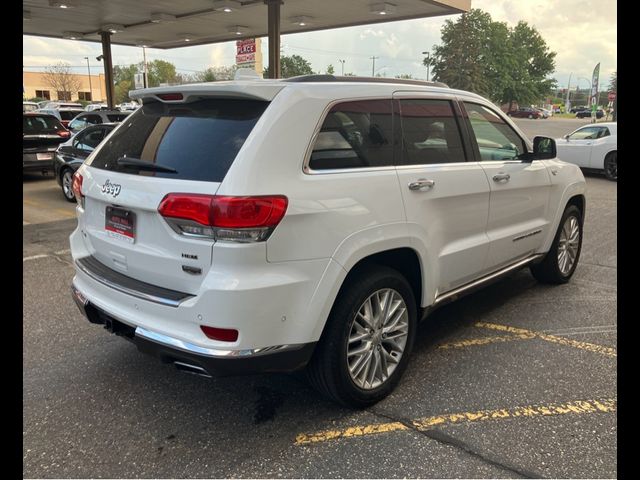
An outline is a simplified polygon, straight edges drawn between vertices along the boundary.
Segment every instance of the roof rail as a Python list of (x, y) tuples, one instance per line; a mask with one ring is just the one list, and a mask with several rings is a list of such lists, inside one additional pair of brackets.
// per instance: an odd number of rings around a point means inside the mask
[(427, 86), (434, 86), (438, 87), (449, 88), (447, 84), (440, 82), (424, 81), (420, 80), (382, 77), (348, 76), (337, 76), (329, 74), (311, 74), (281, 79), (282, 81), (289, 82), (356, 82), (379, 83), (388, 83), (414, 85)]

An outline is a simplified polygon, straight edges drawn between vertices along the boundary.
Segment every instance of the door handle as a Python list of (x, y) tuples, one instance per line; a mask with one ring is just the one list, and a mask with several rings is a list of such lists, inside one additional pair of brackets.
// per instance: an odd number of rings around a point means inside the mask
[(510, 175), (507, 173), (500, 172), (492, 177), (495, 182), (506, 182), (510, 179)]
[(419, 179), (414, 182), (410, 182), (408, 185), (409, 189), (413, 191), (427, 191), (431, 189), (435, 184), (434, 180), (423, 179)]

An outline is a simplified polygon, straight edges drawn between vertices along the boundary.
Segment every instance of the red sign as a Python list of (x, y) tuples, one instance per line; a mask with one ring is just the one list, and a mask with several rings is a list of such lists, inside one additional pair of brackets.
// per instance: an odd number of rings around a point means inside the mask
[(236, 42), (236, 64), (253, 63), (255, 62), (256, 47), (256, 43), (255, 39), (249, 39), (247, 40), (240, 40)]
[(608, 100), (610, 101), (614, 101), (616, 97), (616, 93), (614, 92), (609, 92), (608, 95)]
[(256, 48), (255, 39), (248, 39), (250, 40), (237, 41), (236, 43), (237, 51), (237, 55), (248, 54), (252, 54), (256, 52)]

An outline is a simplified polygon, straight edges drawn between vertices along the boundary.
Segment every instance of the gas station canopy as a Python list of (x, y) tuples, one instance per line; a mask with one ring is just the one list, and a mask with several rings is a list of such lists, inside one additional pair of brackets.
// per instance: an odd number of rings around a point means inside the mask
[[(209, 0), (56, 0), (23, 0), (23, 34), (60, 38), (67, 38), (101, 42), (100, 32), (104, 30), (114, 32), (111, 38), (113, 44), (135, 46), (145, 46), (163, 49), (268, 36), (267, 7), (264, 0), (221, 1)], [(285, 34), (359, 25), (461, 13), (469, 10), (471, 0), (347, 0), (285, 0), (280, 2), (280, 33)]]
[(464, 13), (471, 8), (471, 0), (180, 0), (23, 0), (23, 34), (57, 38), (101, 42), (103, 51), (108, 103), (113, 106), (113, 93), (111, 44), (150, 47), (164, 49), (223, 42), (267, 36), (269, 41), (269, 73), (271, 78), (280, 78), (280, 35), (286, 34), (377, 23)]

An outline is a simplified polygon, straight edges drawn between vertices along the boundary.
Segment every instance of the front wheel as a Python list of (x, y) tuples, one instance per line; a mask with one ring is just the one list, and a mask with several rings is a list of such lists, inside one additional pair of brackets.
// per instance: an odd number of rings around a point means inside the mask
[(307, 368), (307, 375), (312, 385), (327, 397), (349, 407), (362, 408), (372, 405), (390, 394), (397, 384), (406, 367), (413, 345), (417, 321), (417, 309), (413, 292), (408, 282), (398, 271), (382, 266), (370, 266), (362, 269), (353, 276), (340, 292), (331, 312), (321, 339)]
[(577, 266), (581, 250), (583, 229), (583, 221), (582, 214), (576, 206), (570, 205), (565, 210), (561, 219), (559, 227), (551, 247), (541, 262), (530, 267), (531, 272), (536, 279), (542, 283), (558, 284), (567, 283), (575, 271)]
[(67, 168), (63, 172), (61, 176), (62, 190), (63, 195), (66, 200), (70, 202), (76, 202), (72, 187), (73, 183), (73, 177), (74, 173), (71, 169)]
[(617, 181), (617, 152), (611, 152), (606, 156), (604, 163), (604, 170), (606, 178), (613, 181)]

